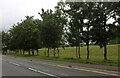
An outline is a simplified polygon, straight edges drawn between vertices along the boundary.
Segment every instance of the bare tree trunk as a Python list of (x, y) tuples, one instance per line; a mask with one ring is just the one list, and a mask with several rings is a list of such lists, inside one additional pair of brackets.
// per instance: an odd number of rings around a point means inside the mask
[(78, 46), (78, 58), (81, 59), (80, 54), (80, 46)]
[(45, 46), (44, 55), (46, 58), (46, 48)]
[(59, 49), (57, 47), (58, 56), (59, 58)]
[(56, 54), (55, 51), (55, 47), (54, 49), (54, 58)]
[(12, 50), (10, 50), (10, 54), (12, 54)]
[(23, 56), (25, 52), (23, 49)]
[(32, 49), (32, 54), (34, 57), (34, 49)]
[(107, 59), (107, 47), (108, 46), (104, 45), (104, 58), (105, 62)]
[(78, 58), (78, 54), (77, 47), (76, 45), (76, 58)]
[(37, 48), (36, 53), (37, 51), (37, 55), (38, 57), (38, 52), (39, 52)]
[(49, 56), (49, 49), (48, 47), (47, 56), (48, 58)]
[(89, 58), (89, 43), (87, 46), (87, 61)]
[(30, 49), (28, 52), (29, 52), (29, 55), (32, 55), (30, 53)]
[(8, 50), (8, 55), (10, 51), (11, 50)]
[(21, 49), (19, 49), (19, 54), (21, 54)]
[(2, 53), (4, 56), (4, 50), (2, 48)]

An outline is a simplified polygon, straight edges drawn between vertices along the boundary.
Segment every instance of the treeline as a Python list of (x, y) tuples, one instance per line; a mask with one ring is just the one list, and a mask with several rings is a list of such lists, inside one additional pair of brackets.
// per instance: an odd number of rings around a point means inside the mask
[[(85, 45), (87, 46), (86, 53), (87, 51), (87, 59), (89, 59), (89, 45), (91, 44), (95, 44), (100, 46), (100, 48), (104, 48), (104, 60), (107, 60), (107, 44), (112, 43), (110, 42), (115, 41), (115, 43), (120, 43), (120, 34), (119, 36), (120, 28), (120, 2), (73, 2), (58, 2), (58, 5), (56, 6), (54, 11), (50, 9), (47, 10), (41, 9), (41, 13), (37, 13), (40, 15), (41, 19), (34, 19), (34, 16), (26, 16), (26, 19), (21, 21), (16, 24), (14, 24), (12, 28), (7, 32), (2, 31), (2, 40), (3, 48), (2, 46), (3, 52), (4, 55), (9, 49), (9, 52), (13, 52), (17, 53), (20, 52), (21, 54), (25, 54), (23, 53), (28, 52), (30, 56), (31, 54), (34, 55), (35, 49), (38, 55), (38, 49), (42, 48), (46, 48), (45, 49), (44, 55), (49, 57), (49, 50), (52, 49), (53, 49), (54, 53), (54, 56), (56, 56), (56, 51), (55, 53), (56, 49), (59, 57), (59, 47), (63, 47), (63, 49), (66, 45), (75, 46), (76, 46), (76, 58), (81, 58), (80, 47), (80, 46)], [(110, 20), (110, 19), (114, 20), (112, 23)]]

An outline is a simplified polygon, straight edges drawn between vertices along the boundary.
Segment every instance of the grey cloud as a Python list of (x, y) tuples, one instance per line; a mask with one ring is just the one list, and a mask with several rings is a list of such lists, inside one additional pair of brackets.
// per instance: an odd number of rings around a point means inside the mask
[(40, 12), (41, 8), (48, 9), (53, 9), (55, 5), (56, 7), (57, 3), (59, 0), (50, 0), (52, 1), (48, 0), (0, 0), (0, 29), (7, 30), (14, 24), (15, 24), (25, 17), (27, 15), (33, 16), (34, 14), (35, 18), (39, 18), (39, 15), (36, 13)]

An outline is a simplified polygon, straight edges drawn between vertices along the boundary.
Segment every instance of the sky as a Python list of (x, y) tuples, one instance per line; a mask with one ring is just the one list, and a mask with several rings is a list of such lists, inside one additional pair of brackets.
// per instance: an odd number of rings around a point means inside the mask
[(29, 16), (34, 16), (34, 18), (40, 18), (40, 15), (39, 17), (38, 12), (41, 12), (41, 8), (48, 9), (54, 9), (54, 7), (58, 4), (56, 3), (60, 0), (0, 0), (0, 30), (9, 30), (9, 29), (13, 24), (17, 24), (15, 23), (22, 21), (20, 20), (26, 18), (24, 17), (28, 15)]
[[(55, 6), (56, 6), (58, 1), (61, 1), (59, 0), (0, 0), (0, 32), (1, 30), (5, 30), (5, 31), (10, 29), (10, 26), (11, 28), (13, 24), (17, 24), (16, 23), (21, 21), (21, 19), (25, 19), (25, 16), (34, 16), (34, 18), (40, 18), (40, 15), (39, 17), (38, 12), (41, 12), (41, 8), (47, 9), (51, 9), (53, 10)], [(111, 19), (110, 20), (109, 22), (113, 22), (115, 20)]]

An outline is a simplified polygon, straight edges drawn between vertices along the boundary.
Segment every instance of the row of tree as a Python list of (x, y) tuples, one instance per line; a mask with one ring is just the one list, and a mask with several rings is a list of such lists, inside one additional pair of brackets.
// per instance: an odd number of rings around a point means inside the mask
[[(87, 46), (87, 59), (89, 59), (89, 45), (91, 44), (95, 44), (100, 46), (101, 48), (104, 47), (104, 60), (107, 60), (107, 44), (111, 42), (111, 40), (118, 39), (118, 42), (116, 43), (120, 43), (119, 37), (120, 37), (119, 33), (120, 27), (120, 2), (107, 2), (109, 3), (101, 2), (59, 2), (54, 11), (52, 10), (46, 10), (46, 11), (43, 9), (42, 8), (41, 13), (37, 13), (40, 15), (41, 19), (34, 19), (33, 16), (26, 16), (26, 19), (14, 25), (13, 26), (8, 32), (2, 32), (2, 33), (3, 53), (7, 51), (9, 49), (10, 51), (23, 52), (23, 55), (25, 51), (29, 52), (29, 55), (31, 52), (33, 56), (34, 55), (34, 51), (35, 49), (38, 54), (38, 49), (43, 48), (45, 48), (45, 56), (49, 56), (49, 51), (51, 48), (54, 49), (54, 57), (55, 55), (55, 50), (57, 50), (59, 57), (59, 47), (63, 47), (64, 49), (65, 44), (71, 45), (72, 46), (76, 46), (76, 57), (79, 58), (80, 58), (80, 46), (84, 44)], [(110, 20), (110, 19), (114, 20), (112, 23)], [(47, 49), (47, 54), (46, 51), (46, 47)]]

